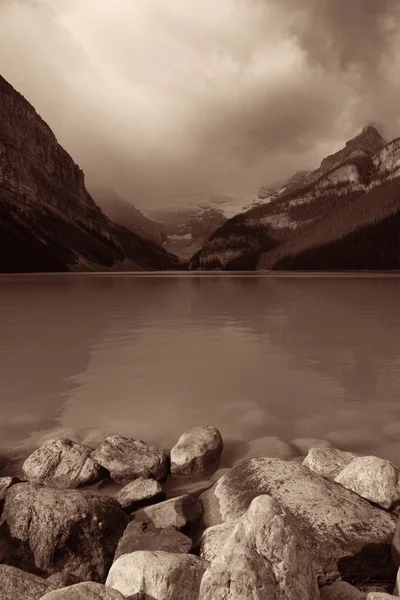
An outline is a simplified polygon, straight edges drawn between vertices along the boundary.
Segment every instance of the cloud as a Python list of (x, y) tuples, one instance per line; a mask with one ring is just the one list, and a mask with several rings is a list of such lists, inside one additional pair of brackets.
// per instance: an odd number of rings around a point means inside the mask
[(0, 0), (0, 72), (35, 105), (62, 143), (86, 172), (89, 182), (104, 182), (140, 205), (149, 206), (211, 193), (253, 196), (260, 185), (273, 183), (303, 168), (316, 168), (323, 156), (339, 148), (367, 122), (378, 121), (389, 138), (399, 134), (398, 92), (399, 40), (397, 0), (303, 0), (204, 0), (200, 3), (193, 0), (89, 0)]

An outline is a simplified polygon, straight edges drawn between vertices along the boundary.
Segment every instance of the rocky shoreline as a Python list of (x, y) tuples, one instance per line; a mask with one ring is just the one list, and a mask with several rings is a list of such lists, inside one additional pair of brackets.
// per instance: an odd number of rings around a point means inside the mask
[[(126, 598), (138, 600), (356, 600), (398, 597), (400, 557), (400, 527), (397, 523), (400, 510), (399, 471), (395, 465), (384, 459), (342, 451), (321, 440), (309, 439), (297, 440), (302, 456), (287, 459), (268, 456), (267, 452), (244, 459), (229, 469), (219, 469), (223, 453), (223, 442), (220, 431), (205, 425), (185, 432), (169, 452), (151, 443), (115, 435), (106, 437), (93, 447), (65, 438), (46, 440), (23, 463), (21, 477), (0, 477), (0, 596), (2, 600), (114, 600)], [(93, 488), (93, 484), (112, 481), (120, 486), (113, 498)], [(188, 484), (191, 492), (169, 497), (168, 490), (172, 481), (184, 491)]]

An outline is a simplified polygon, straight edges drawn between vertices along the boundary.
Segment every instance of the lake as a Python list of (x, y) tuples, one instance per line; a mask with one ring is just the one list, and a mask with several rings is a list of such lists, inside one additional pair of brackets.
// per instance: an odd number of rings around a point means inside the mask
[(218, 427), (227, 443), (226, 465), (239, 447), (245, 454), (248, 441), (265, 436), (277, 436), (286, 442), (303, 436), (329, 439), (340, 447), (374, 453), (400, 463), (400, 276), (381, 274), (254, 274), (165, 273), (161, 274), (91, 274), (0, 276), (0, 382), (0, 454), (26, 452), (51, 435), (63, 434), (78, 440), (94, 439), (97, 434), (118, 433), (171, 447), (183, 431), (195, 425), (210, 424)]

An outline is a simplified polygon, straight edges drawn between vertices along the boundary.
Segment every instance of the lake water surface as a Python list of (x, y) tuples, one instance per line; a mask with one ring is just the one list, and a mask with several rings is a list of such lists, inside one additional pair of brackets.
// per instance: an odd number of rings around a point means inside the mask
[(11, 449), (31, 449), (47, 436), (62, 433), (81, 441), (97, 432), (118, 433), (158, 443), (169, 449), (185, 429), (201, 424), (212, 424), (220, 429), (229, 447), (246, 447), (245, 442), (265, 436), (278, 436), (286, 441), (301, 437), (330, 438), (340, 447), (375, 453), (400, 463), (400, 277), (387, 275), (197, 274), (138, 274), (4, 276), (0, 278), (0, 450), (4, 456)]

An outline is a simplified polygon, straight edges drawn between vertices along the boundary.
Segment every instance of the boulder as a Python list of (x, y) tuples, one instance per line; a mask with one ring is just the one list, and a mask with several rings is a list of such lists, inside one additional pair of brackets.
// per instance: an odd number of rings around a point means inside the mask
[(100, 479), (102, 470), (99, 464), (92, 459), (91, 455), (93, 451), (90, 447), (79, 444), (67, 438), (61, 438), (46, 441), (24, 461), (22, 468), (24, 475), (30, 482), (42, 485), (47, 485), (56, 488), (76, 488), (84, 484), (92, 483)]
[(39, 577), (8, 565), (0, 564), (0, 596), (1, 600), (41, 600), (44, 594), (54, 589), (54, 585)]
[(311, 448), (320, 447), (332, 447), (332, 443), (327, 440), (316, 438), (301, 437), (293, 439), (289, 443), (295, 448), (303, 455), (307, 454)]
[(127, 597), (157, 600), (197, 600), (202, 577), (208, 566), (207, 562), (195, 556), (187, 554), (174, 554), (166, 552), (155, 552), (140, 551), (129, 554), (124, 554), (113, 564), (107, 578), (106, 585), (117, 590)]
[(121, 436), (109, 436), (97, 447), (92, 456), (101, 465), (110, 472), (111, 478), (115, 481), (119, 483), (125, 484), (140, 477), (147, 478), (152, 478), (158, 481), (163, 481), (167, 478), (168, 472), (168, 462), (166, 453), (163, 449), (150, 443)]
[(84, 582), (47, 593), (40, 600), (126, 600), (126, 597), (119, 592), (111, 588), (109, 588), (101, 584), (93, 582)]
[(20, 483), (20, 479), (16, 477), (1, 477), (0, 480), (0, 505), (1, 507), (3, 501), (4, 501), (6, 494), (9, 488), (17, 483)]
[(189, 537), (171, 527), (163, 529), (157, 529), (148, 522), (142, 522), (134, 520), (128, 525), (119, 541), (114, 557), (114, 561), (118, 559), (121, 555), (143, 550), (150, 551), (161, 551), (175, 553), (190, 553), (193, 549), (193, 542)]
[(172, 449), (170, 454), (171, 460), (171, 474), (177, 477), (198, 477), (211, 474), (217, 470), (219, 466), (223, 450), (223, 441), (220, 433), (216, 428), (209, 426), (200, 426), (189, 430), (181, 435), (176, 444)]
[(383, 592), (369, 592), (366, 597), (366, 600), (392, 600), (397, 598), (399, 597)]
[(274, 436), (266, 436), (251, 440), (252, 441), (248, 442), (246, 450), (239, 462), (246, 459), (256, 457), (260, 457), (279, 458), (284, 460), (288, 460), (294, 457), (296, 453), (293, 447), (278, 437)]
[(356, 588), (347, 582), (343, 581), (337, 581), (330, 585), (320, 588), (321, 600), (366, 600), (366, 593), (361, 592)]
[(159, 482), (155, 480), (139, 477), (122, 488), (116, 496), (116, 499), (127, 512), (131, 512), (141, 507), (159, 502), (165, 499), (165, 494)]
[(233, 532), (239, 519), (234, 519), (236, 520), (229, 521), (207, 528), (202, 534), (200, 542), (200, 556), (211, 563), (220, 553), (227, 540)]
[(302, 464), (309, 469), (319, 475), (329, 480), (333, 481), (337, 475), (341, 472), (343, 468), (349, 464), (356, 456), (355, 454), (327, 447), (315, 447), (310, 449)]
[(0, 525), (0, 563), (9, 564), (41, 576), (48, 576), (58, 572), (66, 571), (84, 580), (104, 581), (113, 558), (117, 544), (128, 522), (128, 517), (119, 504), (113, 499), (94, 492), (73, 490), (60, 490), (38, 486), (28, 483), (21, 483), (11, 487), (7, 493)]
[(389, 509), (392, 505), (400, 500), (399, 472), (391, 462), (374, 456), (366, 456), (353, 459), (335, 478), (335, 481), (350, 490), (362, 497), (384, 508)]
[(263, 495), (254, 499), (246, 513), (240, 518), (231, 534), (222, 548), (220, 553), (211, 563), (202, 580), (200, 588), (200, 600), (263, 600), (268, 597), (277, 600), (319, 600), (319, 593), (317, 579), (313, 569), (311, 555), (293, 518), (282, 506), (271, 497)]
[(74, 585), (82, 582), (82, 579), (71, 573), (67, 571), (62, 571), (64, 572), (59, 572), (55, 573), (47, 578), (47, 581), (57, 589)]
[(159, 503), (154, 505), (143, 508), (133, 513), (132, 518), (137, 521), (149, 523), (158, 529), (173, 528), (180, 530), (185, 529), (189, 524), (194, 523), (200, 519), (203, 513), (202, 503), (190, 494), (185, 494)]
[(203, 526), (207, 527), (236, 519), (244, 514), (254, 498), (262, 494), (267, 494), (275, 498), (294, 518), (314, 556), (314, 564), (321, 585), (340, 579), (353, 581), (394, 579), (395, 573), (390, 555), (390, 547), (395, 527), (395, 520), (393, 516), (377, 508), (341, 486), (320, 477), (298, 463), (266, 458), (252, 458), (234, 467), (200, 497), (204, 507)]

